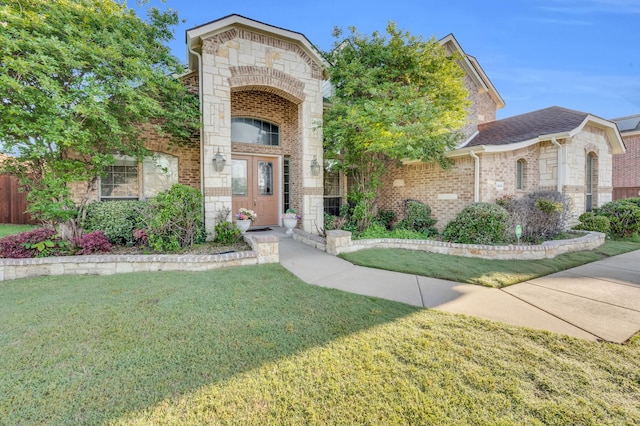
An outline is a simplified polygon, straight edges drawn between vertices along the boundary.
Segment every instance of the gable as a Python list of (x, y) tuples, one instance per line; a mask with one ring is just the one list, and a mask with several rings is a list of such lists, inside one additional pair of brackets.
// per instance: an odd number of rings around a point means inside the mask
[(310, 66), (314, 78), (322, 79), (328, 64), (322, 57), (317, 49), (303, 34), (277, 27), (234, 14), (219, 19), (193, 28), (186, 31), (187, 53), (189, 69), (197, 69), (198, 59), (198, 54), (207, 53), (216, 53), (219, 46), (231, 40), (238, 39), (260, 43), (268, 47), (294, 53)]

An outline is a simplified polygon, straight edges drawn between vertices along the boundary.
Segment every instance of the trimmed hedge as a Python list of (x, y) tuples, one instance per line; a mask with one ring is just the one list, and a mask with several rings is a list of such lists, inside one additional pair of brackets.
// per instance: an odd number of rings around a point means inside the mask
[(482, 244), (493, 245), (506, 243), (509, 239), (508, 230), (511, 223), (511, 219), (509, 213), (502, 207), (496, 204), (490, 203), (474, 203), (464, 208), (445, 228), (442, 234), (443, 240), (450, 242), (466, 244)]
[(106, 201), (104, 202), (95, 202), (91, 203), (86, 206), (86, 215), (82, 226), (88, 232), (102, 231), (110, 243), (122, 245), (135, 245), (133, 231), (142, 227), (143, 213), (147, 206), (147, 203), (142, 201)]

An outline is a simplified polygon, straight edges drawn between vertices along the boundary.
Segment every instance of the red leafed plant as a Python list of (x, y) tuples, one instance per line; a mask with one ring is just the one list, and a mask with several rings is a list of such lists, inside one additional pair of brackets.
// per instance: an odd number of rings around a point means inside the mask
[(38, 246), (41, 242), (43, 248), (50, 246), (44, 242), (49, 242), (53, 243), (57, 231), (50, 229), (44, 228), (40, 228), (29, 231), (4, 237), (0, 239), (0, 256), (4, 258), (32, 258), (39, 254)]
[(112, 247), (111, 243), (108, 240), (103, 231), (95, 231), (90, 233), (84, 234), (80, 237), (75, 239), (75, 243), (78, 248), (77, 255), (87, 255), (99, 252), (110, 252)]

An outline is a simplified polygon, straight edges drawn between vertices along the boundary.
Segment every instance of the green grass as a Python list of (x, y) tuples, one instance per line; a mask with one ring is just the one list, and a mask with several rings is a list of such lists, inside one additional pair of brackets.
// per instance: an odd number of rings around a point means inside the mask
[(640, 338), (625, 346), (592, 342), (404, 305), (399, 303), (306, 285), (278, 265), (264, 265), (197, 273), (153, 273), (87, 277), (49, 277), (0, 283), (0, 424), (236, 424), (240, 425), (411, 424), (640, 424)]
[(35, 228), (37, 226), (31, 225), (7, 224), (0, 224), (0, 238), (10, 235), (17, 234), (21, 232), (29, 231)]
[(630, 240), (616, 241), (609, 240), (600, 248), (590, 251), (562, 254), (553, 259), (533, 260), (492, 260), (472, 258), (398, 249), (370, 249), (339, 255), (344, 259), (357, 265), (436, 278), (491, 287), (503, 287), (613, 256), (635, 250), (640, 250), (640, 238)]

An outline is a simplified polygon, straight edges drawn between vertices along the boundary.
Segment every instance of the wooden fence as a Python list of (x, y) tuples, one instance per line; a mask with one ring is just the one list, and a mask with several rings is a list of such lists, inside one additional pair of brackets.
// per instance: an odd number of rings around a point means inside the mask
[(18, 185), (16, 176), (4, 175), (0, 175), (0, 223), (21, 224), (36, 224), (37, 222), (33, 220), (28, 213), (24, 213), (27, 207), (26, 194), (18, 191)]

